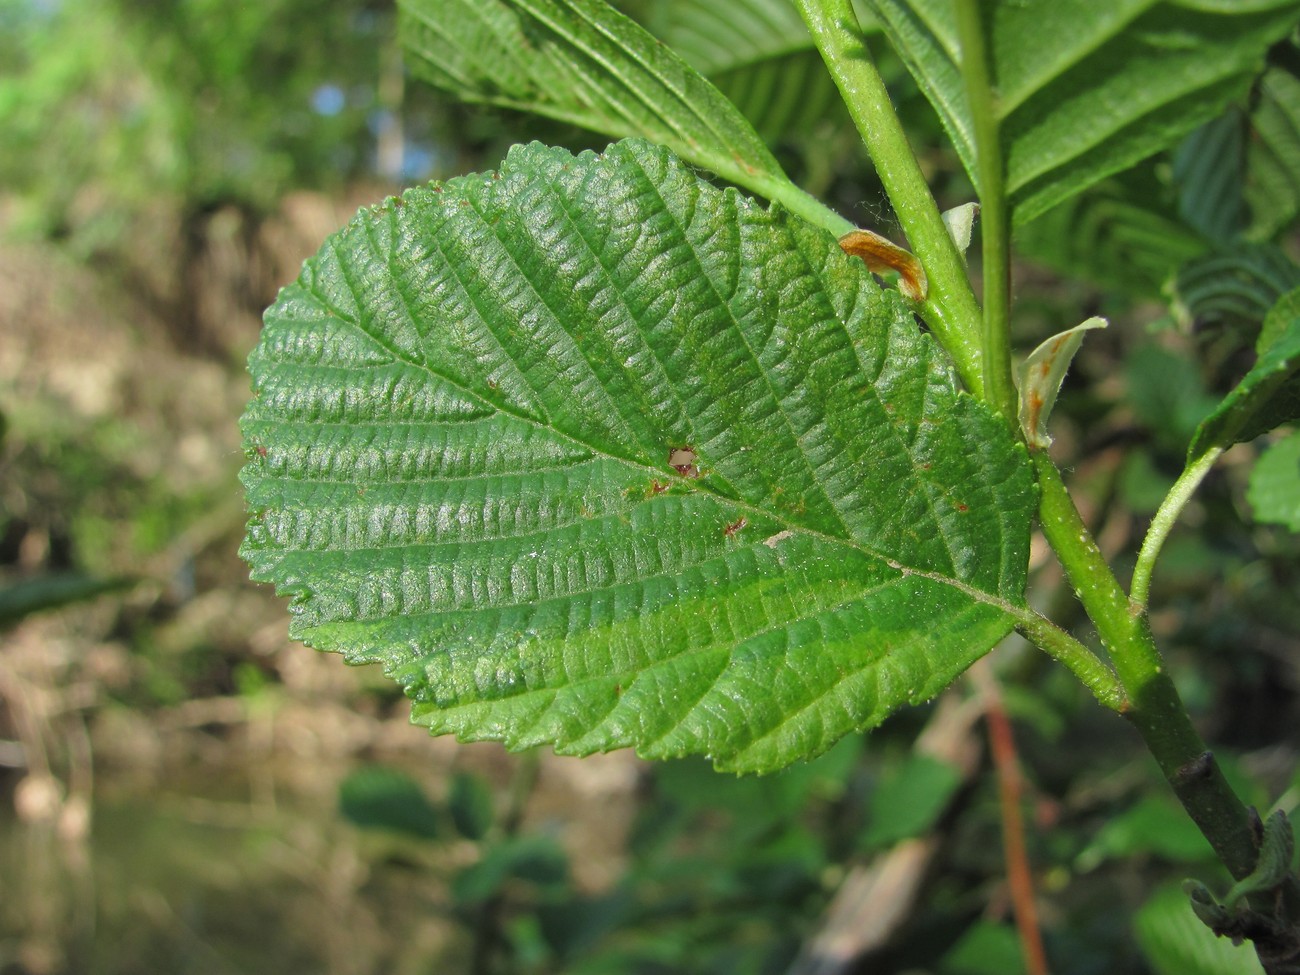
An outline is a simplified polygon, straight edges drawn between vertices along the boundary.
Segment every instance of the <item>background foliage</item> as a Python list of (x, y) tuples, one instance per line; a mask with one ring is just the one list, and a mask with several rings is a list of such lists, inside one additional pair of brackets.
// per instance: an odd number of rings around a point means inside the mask
[[(397, 69), (394, 11), (385, 3), (257, 4), (3, 0), (0, 4), (0, 335), (0, 552), (5, 584), (0, 645), (0, 787), (6, 800), (0, 843), (0, 967), (16, 972), (241, 971), (781, 972), (796, 967), (842, 884), (922, 834), (935, 838), (921, 896), (873, 950), (869, 971), (1014, 972), (993, 776), (952, 756), (917, 758), (912, 743), (933, 712), (905, 710), (864, 743), (850, 738), (817, 761), (766, 779), (719, 777), (693, 761), (644, 766), (622, 755), (582, 762), (429, 740), (405, 726), (407, 706), (367, 671), (345, 671), (287, 641), (281, 604), (247, 581), (234, 554), (245, 517), (233, 475), (242, 462), (233, 422), (247, 393), (242, 361), (276, 288), (356, 209), (407, 183), (495, 166), (511, 141), (536, 137), (577, 150), (604, 140), (560, 123), (446, 103)], [(1096, 311), (1113, 324), (1088, 338), (1057, 410), (1054, 433), (1104, 547), (1124, 564), (1209, 409), (1250, 367), (1263, 311), (1296, 286), (1294, 220), (1300, 209), (1300, 84), (1294, 47), (1281, 46), (1262, 79), (1178, 147), (1106, 179), (1019, 227), (1017, 339), (1024, 348)], [(1213, 880), (1208, 853), (1126, 731), (1056, 667), (1009, 644), (995, 658), (1029, 782), (1024, 799), (1053, 967), (1059, 972), (1246, 971), (1181, 931), (1167, 885), (1190, 873)], [(1157, 573), (1152, 618), (1199, 722), (1251, 802), (1296, 804), (1300, 673), (1294, 433), (1236, 447), (1206, 485)], [(820, 85), (777, 4), (746, 0), (735, 40), (681, 53), (732, 92), (792, 177), (862, 224), (888, 230), (887, 205), (837, 104)], [(881, 45), (885, 70), (932, 181), (951, 205), (970, 199), (970, 183), (935, 114)], [(714, 5), (645, 0), (625, 7), (650, 24), (685, 24)], [(1040, 593), (1060, 585), (1038, 557), (1030, 562)], [(954, 736), (979, 745), (979, 728)]]

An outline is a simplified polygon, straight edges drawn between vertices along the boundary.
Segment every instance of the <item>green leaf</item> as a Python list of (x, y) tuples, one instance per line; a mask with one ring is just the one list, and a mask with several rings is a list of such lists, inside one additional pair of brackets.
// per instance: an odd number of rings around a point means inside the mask
[(1144, 164), (1102, 182), (1018, 228), (1016, 238), (1017, 250), (1070, 276), (1102, 284), (1107, 288), (1145, 297), (1160, 298), (1164, 286), (1182, 264), (1207, 252), (1208, 244), (1179, 218), (1171, 188), (1160, 181), (1154, 164)]
[(420, 786), (407, 774), (389, 767), (373, 765), (363, 767), (350, 774), (340, 786), (339, 803), (340, 811), (350, 821), (360, 827), (393, 831), (418, 839), (434, 839), (438, 833), (436, 812)]
[(1293, 433), (1270, 447), (1257, 461), (1251, 474), (1247, 498), (1254, 511), (1255, 519), (1259, 522), (1284, 525), (1292, 531), (1300, 532), (1300, 435)]
[[(1137, 163), (1218, 115), (1228, 103), (1244, 94), (1252, 78), (1261, 71), (1267, 47), (1290, 34), (1300, 7), (1291, 0), (1191, 0), (1002, 0), (987, 4), (988, 45), (997, 97), (1007, 188), (1017, 222), (1027, 221), (1104, 177)], [(967, 169), (977, 184), (972, 120), (961, 73), (955, 0), (870, 0), (880, 22), (941, 117)]]
[(1193, 437), (1199, 426), (1216, 407), (1216, 400), (1206, 392), (1199, 368), (1186, 357), (1159, 345), (1143, 345), (1130, 353), (1125, 363), (1128, 400), (1137, 415), (1167, 447), (1180, 451)]
[(1253, 324), (1261, 321), (1282, 295), (1300, 286), (1300, 268), (1275, 244), (1241, 244), (1231, 248), (1192, 260), (1179, 269), (1174, 288), (1183, 316), (1190, 323), (1224, 322)]
[(452, 883), (452, 895), (459, 906), (471, 906), (481, 904), (496, 895), (512, 882), (522, 882), (536, 887), (543, 893), (560, 893), (566, 889), (569, 876), (568, 858), (561, 846), (552, 838), (534, 833), (509, 838), (488, 848), (481, 860), (462, 871)]
[(525, 747), (546, 742), (571, 755), (628, 746), (654, 758), (701, 752), (728, 769), (770, 770), (824, 750), (845, 733), (874, 725), (899, 706), (933, 696), (1006, 633), (1022, 610), (1033, 487), (1027, 458), (1005, 423), (956, 387), (943, 355), (896, 293), (886, 292), (822, 230), (702, 181), (667, 150), (632, 140), (579, 157), (535, 144), (513, 149), (500, 173), (463, 177), (363, 212), (324, 246), (268, 311), (261, 341), (249, 360), (256, 394), (241, 423), (250, 461), (242, 473), (252, 514), (243, 551), (255, 574), (292, 598), (292, 635), (357, 663), (377, 662), (414, 697), (413, 719), (437, 732)]
[(1300, 286), (1280, 296), (1264, 317), (1256, 343), (1255, 349), (1257, 354), (1263, 354), (1286, 330), (1294, 319), (1300, 318)]
[(1287, 422), (1300, 418), (1300, 382), (1295, 381), (1300, 365), (1300, 316), (1292, 318), (1287, 327), (1259, 357), (1254, 367), (1200, 425), (1189, 447), (1189, 459), (1199, 456), (1212, 447), (1226, 447), (1238, 442), (1246, 442)]
[[(831, 117), (850, 125), (838, 91), (794, 5), (787, 0), (662, 0), (653, 4), (647, 28), (715, 84), (724, 95), (734, 103), (769, 144), (808, 134), (817, 123)], [(863, 12), (867, 28), (873, 21)]]
[(1263, 970), (1252, 947), (1248, 944), (1234, 945), (1230, 939), (1218, 937), (1195, 916), (1180, 886), (1174, 885), (1160, 890), (1140, 909), (1134, 920), (1134, 929), (1139, 946), (1157, 975), (1263, 975)]
[(952, 765), (923, 754), (915, 754), (888, 772), (871, 795), (868, 827), (860, 842), (867, 848), (880, 848), (911, 837), (919, 836), (931, 828), (946, 808), (953, 793), (961, 783), (961, 775)]
[(1243, 187), (1245, 179), (1245, 148), (1247, 129), (1245, 116), (1238, 108), (1230, 107), (1228, 111), (1192, 132), (1179, 146), (1173, 157), (1173, 176), (1178, 189), (1178, 209), (1182, 220), (1209, 241), (1225, 243), (1234, 239), (1246, 228), (1247, 210)]
[(1078, 856), (1075, 868), (1084, 872), (1091, 871), (1106, 861), (1142, 856), (1157, 856), (1173, 862), (1186, 863), (1200, 863), (1213, 859), (1213, 849), (1181, 807), (1165, 796), (1149, 796), (1139, 800), (1135, 805), (1110, 818), (1089, 845)]
[(448, 808), (457, 831), (466, 839), (481, 840), (486, 836), (493, 823), (493, 799), (489, 786), (481, 777), (466, 773), (457, 773), (452, 780), (448, 798)]
[(939, 970), (943, 975), (1023, 975), (1025, 969), (1020, 941), (1012, 927), (991, 921), (978, 921), (967, 929), (940, 961)]
[(1208, 251), (1208, 244), (1180, 217), (1176, 191), (1170, 180), (1169, 167), (1150, 160), (1098, 183), (1017, 229), (1016, 242), (1024, 252), (1072, 275), (1144, 295), (1160, 296), (1161, 288), (1181, 264)]
[(1259, 83), (1257, 101), (1251, 112), (1253, 135), (1246, 147), (1246, 178), (1245, 192), (1252, 214), (1251, 238), (1259, 240), (1270, 239), (1293, 221), (1300, 212), (1300, 77), (1279, 67), (1269, 67)]
[(639, 136), (669, 147), (685, 159), (768, 198), (778, 199), (841, 234), (852, 227), (794, 187), (757, 132), (737, 108), (697, 71), (657, 39), (603, 0), (401, 0), (401, 36), (412, 70), (424, 80), (465, 100), (533, 112), (617, 137)]
[(36, 612), (58, 608), (92, 599), (104, 594), (132, 588), (138, 580), (127, 577), (103, 578), (75, 573), (52, 574), (16, 581), (0, 588), (0, 626), (11, 625)]

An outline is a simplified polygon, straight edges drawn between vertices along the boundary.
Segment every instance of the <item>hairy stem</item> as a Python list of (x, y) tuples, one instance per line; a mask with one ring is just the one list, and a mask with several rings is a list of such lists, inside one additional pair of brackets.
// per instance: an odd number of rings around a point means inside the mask
[(1192, 723), (1156, 647), (1144, 614), (1130, 604), (1079, 514), (1053, 462), (1044, 451), (1032, 451), (1041, 490), (1040, 517), (1043, 530), (1058, 555), (1070, 581), (1108, 651), (1130, 704), (1124, 713), (1142, 737), (1180, 801), (1235, 878), (1245, 877), (1253, 870), (1258, 855), (1250, 813), (1230, 787)]
[(1070, 670), (1094, 695), (1099, 702), (1110, 710), (1122, 712), (1128, 708), (1128, 702), (1123, 688), (1114, 671), (1078, 640), (1046, 618), (1031, 610), (1026, 610), (1016, 620), (1016, 629), (1024, 637)]
[(1166, 540), (1178, 518), (1205, 477), (1223, 452), (1222, 448), (1213, 447), (1186, 467), (1160, 505), (1145, 536), (1133, 573), (1130, 598), (1135, 607), (1145, 610), (1148, 603), (1151, 579), (1155, 563)]
[(918, 309), (952, 359), (966, 387), (979, 396), (985, 395), (978, 327), (980, 315), (960, 253), (951, 238), (868, 51), (851, 0), (794, 0), (816, 43), (862, 137), (906, 235), (909, 246), (925, 269), (930, 291)]
[(961, 52), (961, 70), (973, 120), (978, 189), (980, 199), (983, 284), (982, 372), (986, 399), (1014, 426), (1017, 415), (1016, 395), (1012, 378), (1009, 330), (1010, 282), (1010, 232), (998, 119), (988, 69), (985, 40), (979, 0), (961, 0), (957, 5), (957, 20)]

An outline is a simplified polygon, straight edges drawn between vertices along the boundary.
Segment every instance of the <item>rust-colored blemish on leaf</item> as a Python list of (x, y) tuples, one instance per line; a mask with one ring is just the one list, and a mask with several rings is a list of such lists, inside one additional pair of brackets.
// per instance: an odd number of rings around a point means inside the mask
[(670, 448), (668, 463), (679, 475), (689, 478), (699, 478), (700, 471), (696, 463), (697, 457), (693, 447), (688, 445), (680, 447)]
[(877, 274), (893, 271), (900, 275), (899, 291), (913, 301), (924, 301), (928, 294), (928, 280), (921, 264), (911, 253), (893, 243), (886, 238), (869, 230), (857, 229), (839, 237), (839, 245), (846, 254), (862, 259), (870, 271)]
[(730, 538), (737, 534), (741, 530), (747, 526), (747, 520), (743, 515), (736, 520), (730, 523), (725, 527), (724, 532), (725, 537)]
[(657, 479), (654, 479), (647, 490), (646, 497), (654, 497), (669, 490), (669, 485)]

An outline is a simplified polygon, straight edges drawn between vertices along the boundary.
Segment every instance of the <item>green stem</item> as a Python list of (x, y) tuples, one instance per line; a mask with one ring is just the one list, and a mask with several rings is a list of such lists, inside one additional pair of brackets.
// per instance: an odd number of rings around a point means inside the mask
[(1024, 614), (1016, 617), (1016, 629), (1024, 637), (1070, 670), (1094, 695), (1101, 704), (1111, 710), (1125, 712), (1129, 705), (1124, 690), (1115, 673), (1087, 647), (1046, 618), (1031, 610), (1026, 610)]
[(982, 342), (985, 397), (1015, 428), (1017, 417), (1017, 400), (1012, 377), (1009, 329), (1010, 285), (1010, 232), (998, 118), (988, 70), (985, 40), (979, 0), (961, 0), (957, 5), (958, 35), (961, 47), (961, 69), (972, 116), (978, 183), (983, 266), (983, 321)]
[(1223, 452), (1222, 447), (1212, 447), (1186, 467), (1164, 499), (1154, 517), (1144, 540), (1134, 569), (1130, 594), (1130, 599), (1135, 606), (1145, 610), (1148, 603), (1151, 579), (1155, 563), (1166, 540), (1179, 516), (1200, 484)]
[(1144, 613), (1131, 605), (1075, 507), (1055, 465), (1044, 451), (1031, 451), (1040, 486), (1040, 520), (1045, 535), (1057, 553), (1071, 583), (1098, 630), (1130, 703), (1125, 715), (1141, 735), (1179, 799), (1233, 876), (1239, 879), (1251, 874), (1258, 856), (1248, 810), (1232, 790), (1194, 727), (1171, 679), (1165, 671)]
[(984, 389), (979, 338), (976, 331), (980, 315), (960, 254), (951, 238), (868, 51), (851, 0), (794, 0), (816, 43), (862, 137), (913, 251), (925, 269), (930, 293), (918, 309), (950, 356), (967, 388), (982, 398)]

